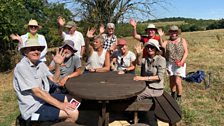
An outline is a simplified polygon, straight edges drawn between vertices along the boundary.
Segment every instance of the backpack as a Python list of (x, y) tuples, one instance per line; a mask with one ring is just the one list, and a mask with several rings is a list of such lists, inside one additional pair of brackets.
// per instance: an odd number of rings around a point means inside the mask
[(184, 80), (188, 82), (192, 82), (201, 83), (204, 79), (205, 81), (205, 72), (201, 70), (199, 70), (195, 72), (189, 72), (184, 79)]

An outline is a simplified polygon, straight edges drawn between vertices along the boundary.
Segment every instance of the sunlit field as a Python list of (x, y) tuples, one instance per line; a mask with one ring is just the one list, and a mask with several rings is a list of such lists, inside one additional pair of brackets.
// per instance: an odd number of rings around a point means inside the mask
[[(182, 32), (182, 36), (188, 41), (189, 54), (187, 60), (187, 72), (199, 70), (205, 70), (206, 74), (211, 73), (211, 81), (210, 88), (205, 89), (205, 83), (197, 84), (190, 83), (184, 82), (184, 91), (181, 106), (183, 119), (177, 124), (183, 126), (219, 126), (224, 125), (224, 83), (223, 85), (224, 79), (224, 55), (224, 29), (220, 30), (216, 30), (195, 32), (183, 33)], [(15, 93), (12, 86), (12, 71), (4, 73), (0, 73), (0, 126), (7, 126), (14, 125), (16, 116), (18, 116), (19, 112)], [(127, 39), (130, 50), (132, 50), (137, 41), (130, 37), (124, 38)], [(208, 81), (208, 77), (206, 75), (206, 82)], [(167, 88), (168, 86), (168, 79), (166, 83)], [(169, 92), (169, 88), (165, 89)]]

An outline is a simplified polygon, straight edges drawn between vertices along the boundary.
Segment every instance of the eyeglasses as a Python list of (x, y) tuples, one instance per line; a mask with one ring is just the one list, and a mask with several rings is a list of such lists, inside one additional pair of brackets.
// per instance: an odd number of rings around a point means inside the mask
[(32, 47), (31, 46), (30, 51), (42, 51), (41, 48), (37, 47)]
[(39, 26), (31, 25), (28, 27), (37, 29), (38, 27)]
[(116, 46), (120, 49), (124, 47), (124, 45), (118, 45)]
[(145, 48), (149, 49), (150, 48), (151, 49), (155, 49), (155, 47), (150, 45), (146, 46)]

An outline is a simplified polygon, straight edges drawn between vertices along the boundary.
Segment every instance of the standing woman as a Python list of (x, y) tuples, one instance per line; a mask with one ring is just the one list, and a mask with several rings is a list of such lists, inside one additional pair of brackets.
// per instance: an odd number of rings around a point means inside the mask
[[(155, 97), (160, 96), (163, 94), (164, 82), (164, 74), (166, 70), (166, 62), (165, 58), (160, 55), (160, 51), (161, 51), (159, 47), (160, 46), (158, 41), (154, 39), (149, 39), (149, 41), (148, 42), (144, 44), (144, 48), (147, 50), (147, 54), (148, 53), (146, 58), (142, 58), (141, 62), (137, 63), (140, 64), (142, 64), (141, 71), (142, 75), (140, 76), (136, 76), (135, 75), (134, 80), (139, 81), (145, 81), (147, 86), (145, 90), (140, 94), (137, 96), (137, 100), (141, 100), (150, 97)], [(135, 47), (137, 53), (142, 55), (142, 49), (140, 43), (139, 45)], [(139, 55), (138, 55), (136, 56), (141, 56)]]
[(171, 93), (172, 97), (176, 99), (177, 101), (181, 101), (181, 96), (183, 91), (182, 82), (182, 77), (183, 79), (186, 75), (186, 63), (185, 63), (188, 53), (187, 42), (184, 38), (180, 37), (181, 31), (177, 26), (174, 25), (170, 27), (169, 32), (170, 37), (169, 40), (160, 43), (166, 50), (166, 52), (167, 68), (170, 75), (170, 85)]
[(100, 35), (98, 35), (94, 37), (95, 28), (90, 29), (92, 30), (88, 30), (87, 35), (86, 34), (87, 38), (86, 43), (89, 43), (89, 39), (92, 38), (94, 38), (94, 40), (93, 44), (86, 44), (89, 45), (90, 55), (88, 59), (87, 64), (85, 70), (85, 71), (94, 72), (108, 72), (110, 69), (110, 56), (109, 52), (105, 49), (103, 47), (103, 37)]
[(106, 30), (107, 30), (105, 34), (104, 31), (105, 33), (104, 25), (101, 25), (99, 31), (100, 31), (100, 35), (102, 35), (104, 40), (103, 44), (103, 48), (109, 51), (110, 51), (111, 55), (112, 53), (116, 48), (117, 40), (117, 39), (116, 35), (114, 33), (115, 29), (115, 25), (112, 23), (107, 23), (107, 25)]
[(112, 61), (115, 65), (116, 66), (115, 71), (118, 71), (118, 74), (133, 73), (134, 75), (135, 71), (135, 62), (136, 58), (135, 54), (131, 51), (129, 51), (126, 40), (124, 39), (120, 39), (118, 40), (118, 44), (117, 46), (118, 50), (113, 53), (112, 58), (113, 58)]
[(40, 45), (45, 46), (44, 50), (41, 53), (40, 57), (40, 61), (46, 61), (45, 55), (46, 55), (48, 47), (47, 44), (46, 40), (44, 36), (37, 33), (38, 31), (41, 27), (36, 20), (31, 19), (27, 25), (24, 25), (27, 27), (28, 31), (28, 32), (20, 37), (18, 34), (11, 34), (10, 36), (12, 40), (16, 40), (19, 41), (18, 49), (20, 50), (20, 48), (21, 48), (25, 45), (24, 43), (29, 39), (37, 39), (37, 41), (38, 41)]

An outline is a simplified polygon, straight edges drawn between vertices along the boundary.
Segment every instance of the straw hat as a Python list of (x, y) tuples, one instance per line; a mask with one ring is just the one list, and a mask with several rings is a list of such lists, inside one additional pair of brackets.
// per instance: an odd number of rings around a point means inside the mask
[(20, 51), (23, 55), (24, 50), (27, 48), (35, 47), (39, 47), (41, 51), (43, 51), (45, 47), (45, 46), (39, 44), (38, 40), (36, 39), (27, 39), (24, 44), (26, 44), (20, 48)]
[(28, 26), (37, 26), (38, 28), (42, 28), (42, 26), (40, 26), (36, 20), (31, 19), (28, 23), (28, 24), (25, 25), (25, 28), (28, 28)]
[(148, 24), (147, 28), (144, 30), (147, 31), (148, 29), (152, 29), (157, 30), (157, 29), (154, 24)]
[(181, 35), (181, 30), (177, 27), (179, 26), (173, 25), (169, 28), (169, 32), (173, 31), (177, 31), (179, 35), (180, 33)]
[(161, 51), (160, 48), (159, 42), (157, 40), (153, 39), (149, 39), (147, 43), (144, 44), (144, 47), (148, 46), (146, 45), (151, 45), (157, 48), (158, 51)]

